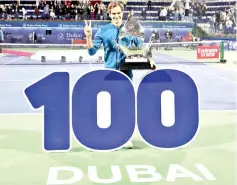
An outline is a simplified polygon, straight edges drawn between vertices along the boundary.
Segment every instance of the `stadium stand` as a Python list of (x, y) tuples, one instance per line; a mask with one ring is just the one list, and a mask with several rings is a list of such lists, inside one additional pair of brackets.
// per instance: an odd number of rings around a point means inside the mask
[[(197, 0), (199, 1), (190, 0), (187, 7), (186, 0), (185, 2), (178, 0), (147, 0), (123, 0), (125, 7), (125, 14), (124, 18), (126, 19), (130, 11), (133, 10), (137, 18), (141, 20), (156, 21), (194, 21), (209, 33), (221, 32), (226, 33), (233, 33), (236, 27), (236, 0)], [(69, 0), (54, 0), (50, 1), (42, 0), (29, 0), (25, 1), (21, 0), (13, 1), (0, 1), (0, 20), (14, 20), (18, 19), (31, 20), (35, 19), (52, 20), (81, 20), (85, 19), (100, 20), (108, 20), (109, 18), (106, 8), (110, 0), (99, 0), (79, 0), (75, 1)], [(189, 9), (188, 14), (185, 9)]]

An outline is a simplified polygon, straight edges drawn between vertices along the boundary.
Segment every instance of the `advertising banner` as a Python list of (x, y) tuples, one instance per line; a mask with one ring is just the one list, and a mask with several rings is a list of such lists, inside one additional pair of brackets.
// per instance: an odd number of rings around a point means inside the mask
[(220, 48), (220, 46), (198, 46), (196, 50), (197, 50), (197, 59), (208, 59), (219, 58)]
[[(84, 28), (53, 28), (51, 29), (39, 27), (24, 28), (20, 27), (18, 28), (4, 27), (6, 28), (2, 28), (4, 32), (5, 40), (6, 43), (23, 43), (27, 44), (32, 43), (32, 36), (33, 32), (35, 32), (37, 36), (37, 43), (42, 44), (71, 44), (73, 39), (74, 40), (81, 40), (85, 39), (84, 30)], [(173, 29), (169, 29), (173, 32), (173, 38), (174, 40), (178, 40), (181, 36), (184, 36), (188, 34), (189, 28), (181, 28), (177, 29), (175, 28), (171, 28)], [(145, 34), (145, 42), (148, 43), (152, 32), (152, 29), (145, 28), (144, 30)], [(164, 34), (167, 32), (168, 28), (157, 28), (157, 29), (160, 33), (162, 43), (163, 42), (165, 42)], [(91, 31), (93, 32), (93, 37), (94, 37), (99, 28), (95, 28)], [(48, 29), (49, 31), (50, 29), (51, 35), (47, 34)]]
[(237, 42), (235, 41), (224, 41), (225, 45), (225, 48), (228, 50), (236, 50), (237, 48)]
[[(1, 21), (0, 23), (0, 27), (14, 27), (20, 28), (18, 27), (25, 28), (71, 28), (83, 28), (85, 25), (84, 21)], [(170, 22), (142, 22), (141, 20), (140, 24), (145, 28), (193, 28), (193, 23)], [(110, 22), (108, 21), (93, 21), (92, 24), (92, 28), (99, 28)]]
[(202, 41), (208, 41), (212, 40), (217, 41), (223, 41), (224, 42), (224, 46), (225, 50), (236, 50), (237, 48), (237, 41), (235, 40), (230, 39), (228, 40), (214, 39), (205, 39)]

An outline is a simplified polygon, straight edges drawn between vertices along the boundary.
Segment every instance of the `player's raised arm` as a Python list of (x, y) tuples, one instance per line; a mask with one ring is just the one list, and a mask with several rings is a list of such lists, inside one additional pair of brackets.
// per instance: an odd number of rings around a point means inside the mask
[(89, 55), (93, 55), (96, 54), (96, 53), (101, 46), (102, 42), (102, 33), (101, 29), (98, 30), (93, 40), (92, 35), (91, 20), (89, 24), (85, 21), (85, 26), (84, 31), (86, 36), (87, 44), (88, 53)]
[(86, 20), (84, 21), (85, 23), (84, 32), (86, 36), (87, 44), (87, 48), (89, 49), (93, 47), (92, 34), (91, 23), (91, 19), (89, 25), (88, 24)]

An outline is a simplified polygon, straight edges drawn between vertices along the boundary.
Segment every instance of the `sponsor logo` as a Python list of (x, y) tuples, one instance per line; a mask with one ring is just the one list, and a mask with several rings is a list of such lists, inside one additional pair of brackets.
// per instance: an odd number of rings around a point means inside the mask
[(198, 46), (197, 49), (197, 59), (206, 59), (215, 58), (219, 58), (220, 48), (220, 46)]
[[(82, 180), (85, 185), (85, 181), (89, 183), (90, 182), (104, 184), (112, 184), (121, 182), (124, 176), (128, 179), (127, 184), (133, 183), (134, 184), (145, 183), (149, 184), (153, 182), (153, 183), (166, 182), (174, 183), (181, 180), (186, 179), (190, 180), (194, 182), (207, 181), (205, 182), (212, 181), (216, 181), (216, 177), (207, 169), (207, 167), (200, 163), (196, 163), (192, 165), (192, 171), (185, 166), (183, 166), (180, 164), (169, 164), (166, 171), (162, 173), (158, 170), (161, 169), (156, 166), (148, 165), (140, 165), (130, 164), (123, 166), (113, 165), (106, 168), (112, 176), (111, 178), (107, 179), (99, 178), (98, 173), (102, 171), (100, 167), (94, 166), (89, 166), (83, 170), (79, 168), (71, 166), (50, 167), (47, 181), (47, 185), (58, 185), (77, 184), (81, 184)], [(63, 179), (61, 174), (72, 174), (70, 177), (65, 175)], [(121, 169), (125, 168), (124, 174)], [(198, 175), (202, 173), (202, 176)]]
[(216, 48), (210, 49), (209, 48), (205, 48), (201, 49), (203, 48), (198, 48), (198, 53), (214, 53), (220, 51)]
[(59, 40), (63, 40), (64, 38), (64, 34), (63, 33), (59, 33), (57, 36), (58, 41)]
[(67, 33), (66, 36), (68, 38), (82, 38), (82, 34), (72, 33)]

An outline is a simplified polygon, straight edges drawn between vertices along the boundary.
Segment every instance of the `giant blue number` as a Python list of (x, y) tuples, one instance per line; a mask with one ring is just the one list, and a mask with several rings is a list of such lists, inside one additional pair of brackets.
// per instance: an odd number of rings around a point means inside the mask
[(44, 136), (43, 138), (44, 142), (44, 146), (45, 150), (68, 150), (70, 146), (70, 126), (69, 122), (70, 118), (69, 105), (69, 74), (64, 72), (57, 72), (59, 73), (54, 73), (48, 76), (34, 84), (25, 90), (25, 92), (33, 107), (35, 108), (39, 108), (44, 105), (44, 131), (43, 129)]
[[(198, 95), (197, 88), (193, 80), (186, 74), (180, 71), (174, 70), (161, 70), (153, 71), (143, 78), (139, 85), (136, 97), (135, 95), (134, 88), (130, 80), (122, 73), (112, 70), (104, 69), (90, 72), (81, 77), (76, 83), (72, 93), (72, 105), (70, 106), (70, 101), (69, 74), (66, 72), (57, 72), (53, 73), (25, 89), (25, 93), (33, 107), (38, 108), (44, 105), (44, 141), (43, 146), (46, 151), (63, 151), (70, 149), (70, 114), (71, 118), (72, 129), (77, 140), (85, 147), (93, 150), (106, 151), (113, 150), (119, 148), (131, 138), (134, 131), (137, 117), (137, 123), (141, 136), (147, 143), (153, 147), (167, 149), (180, 147), (190, 142), (197, 132), (199, 124), (199, 118)], [(111, 97), (111, 114), (111, 126), (105, 129), (97, 127), (97, 111), (96, 100), (97, 94), (102, 91), (106, 91), (110, 93)], [(164, 126), (161, 121), (161, 93), (168, 89), (173, 92), (175, 96), (175, 124), (170, 127)]]

